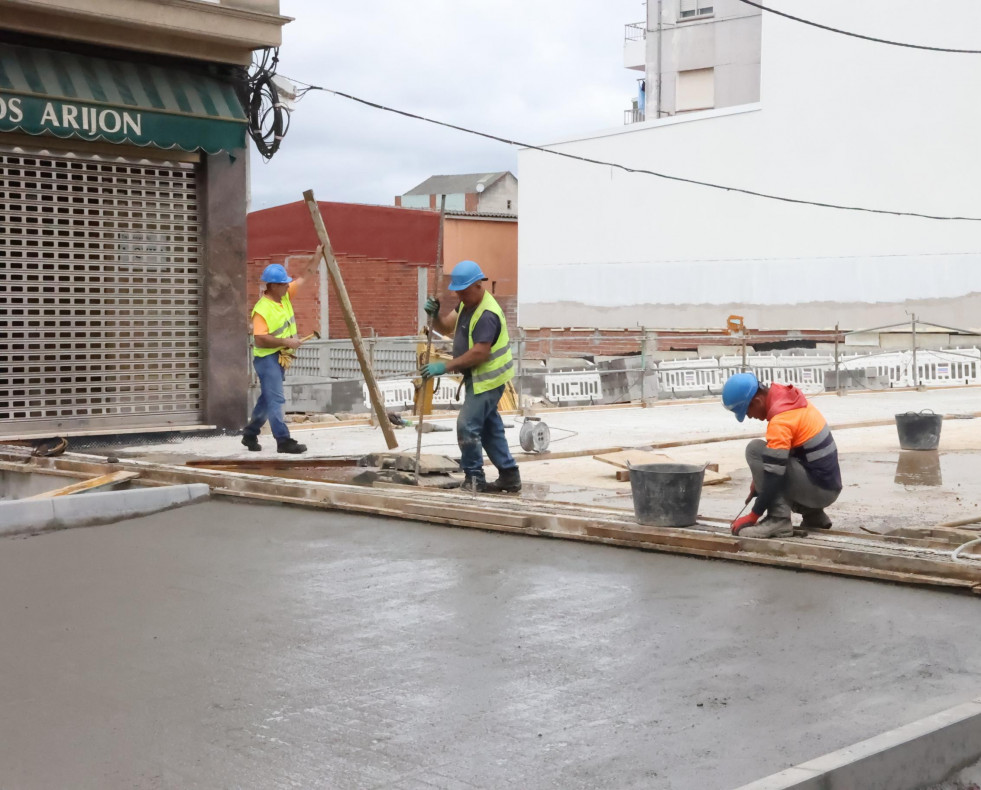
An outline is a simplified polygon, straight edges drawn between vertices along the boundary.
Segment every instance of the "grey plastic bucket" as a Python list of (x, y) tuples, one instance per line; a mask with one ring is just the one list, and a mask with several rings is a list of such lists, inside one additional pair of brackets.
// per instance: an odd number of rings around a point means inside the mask
[(686, 464), (659, 463), (630, 466), (630, 480), (636, 520), (642, 525), (665, 527), (686, 527), (696, 523), (705, 467)]
[(910, 412), (895, 415), (900, 447), (905, 450), (934, 450), (938, 448), (942, 424), (942, 415), (937, 415), (931, 410), (925, 410), (918, 413)]

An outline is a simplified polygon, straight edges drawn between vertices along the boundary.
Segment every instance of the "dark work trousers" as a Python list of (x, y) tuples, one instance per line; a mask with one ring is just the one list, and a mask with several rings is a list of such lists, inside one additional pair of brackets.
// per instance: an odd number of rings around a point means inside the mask
[(517, 464), (510, 452), (504, 430), (504, 426), (497, 407), (504, 390), (504, 385), (480, 394), (474, 394), (472, 382), (468, 379), (466, 383), (465, 401), (458, 415), (457, 426), (458, 441), (461, 451), (461, 468), (469, 476), (481, 481), (485, 479), (483, 467), (483, 449), (487, 452), (489, 458), (499, 471), (516, 468)]
[[(791, 517), (792, 507), (797, 512), (819, 511), (833, 504), (841, 492), (821, 488), (812, 482), (800, 462), (795, 457), (790, 457), (787, 464), (783, 490), (772, 501), (767, 513), (771, 518), (782, 519)], [(764, 471), (762, 453), (766, 446), (766, 441), (756, 438), (747, 445), (745, 456), (751, 471), (754, 484), (757, 492), (762, 490)]]
[(260, 357), (254, 357), (254, 367), (260, 383), (260, 395), (256, 402), (250, 422), (243, 431), (244, 436), (257, 436), (268, 418), (273, 436), (279, 442), (287, 439), (291, 436), (284, 415), (285, 398), (284, 391), (285, 370), (279, 363), (278, 352)]

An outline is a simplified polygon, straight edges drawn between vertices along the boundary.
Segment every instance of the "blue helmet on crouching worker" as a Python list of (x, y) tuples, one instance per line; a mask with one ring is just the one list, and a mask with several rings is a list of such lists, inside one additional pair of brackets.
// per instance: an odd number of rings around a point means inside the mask
[(753, 373), (739, 373), (733, 375), (725, 382), (722, 392), (722, 399), (724, 407), (733, 413), (739, 422), (743, 422), (746, 416), (749, 405), (759, 390), (759, 381)]
[(469, 260), (464, 260), (456, 264), (451, 273), (451, 279), (448, 289), (452, 291), (461, 291), (465, 289), (476, 282), (489, 279), (483, 273), (479, 266), (476, 262)]
[(293, 281), (288, 274), (284, 266), (280, 264), (270, 264), (265, 267), (262, 273), (260, 280), (261, 282), (275, 284), (287, 284)]

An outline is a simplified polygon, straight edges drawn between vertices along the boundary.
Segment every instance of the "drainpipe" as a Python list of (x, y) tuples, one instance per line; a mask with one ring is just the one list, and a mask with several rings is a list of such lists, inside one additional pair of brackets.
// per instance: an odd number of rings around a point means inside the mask
[(657, 7), (657, 68), (656, 91), (656, 119), (661, 118), (662, 98), (662, 47), (663, 43), (662, 38), (662, 8), (663, 0), (658, 0)]

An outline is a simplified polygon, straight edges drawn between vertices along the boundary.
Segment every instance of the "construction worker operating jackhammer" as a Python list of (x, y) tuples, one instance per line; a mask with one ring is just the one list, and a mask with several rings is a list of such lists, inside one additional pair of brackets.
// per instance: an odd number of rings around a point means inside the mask
[(722, 393), (723, 405), (741, 422), (747, 417), (767, 421), (766, 440), (751, 440), (746, 449), (746, 459), (752, 473), (752, 482), (746, 504), (755, 499), (751, 512), (731, 523), (733, 535), (762, 538), (786, 537), (793, 534), (791, 512), (803, 514), (801, 526), (805, 529), (828, 529), (833, 524), (824, 509), (836, 501), (842, 489), (842, 484), (836, 444), (825, 419), (798, 388), (788, 385), (762, 385), (753, 373), (740, 373), (732, 376), (725, 382)]
[[(433, 317), (433, 327), (445, 334), (454, 333), (453, 359), (448, 362), (431, 362), (420, 369), (423, 380), (434, 378), (448, 372), (461, 372), (464, 378), (465, 400), (457, 421), (457, 435), (461, 453), (461, 467), (465, 474), (463, 487), (482, 492), (511, 493), (521, 490), (521, 481), (517, 464), (510, 452), (498, 406), (506, 384), (515, 374), (505, 316), (498, 302), (481, 284), (487, 279), (477, 263), (465, 259), (454, 267), (448, 289), (459, 294), (459, 304), (441, 316), (439, 298), (429, 297), (424, 310)], [(483, 449), (500, 473), (497, 481), (487, 482), (483, 473)]]

